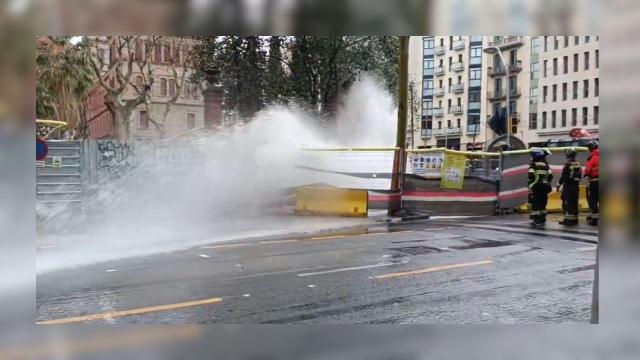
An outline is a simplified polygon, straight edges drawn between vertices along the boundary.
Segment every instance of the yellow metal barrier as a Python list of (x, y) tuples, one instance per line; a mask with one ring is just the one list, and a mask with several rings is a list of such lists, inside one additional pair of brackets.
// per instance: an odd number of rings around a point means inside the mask
[[(547, 208), (547, 212), (562, 212), (562, 206), (561, 193), (553, 191), (553, 192), (549, 194)], [(579, 207), (580, 211), (584, 212), (589, 210), (588, 203), (586, 195), (586, 185), (580, 185), (579, 203)], [(526, 213), (530, 211), (529, 204), (524, 204), (519, 207), (520, 212)]]
[(368, 208), (368, 191), (359, 189), (346, 189), (327, 186), (312, 186), (299, 186), (295, 191), (295, 197), (296, 203), (295, 208), (295, 212), (299, 214), (314, 215), (367, 217)]

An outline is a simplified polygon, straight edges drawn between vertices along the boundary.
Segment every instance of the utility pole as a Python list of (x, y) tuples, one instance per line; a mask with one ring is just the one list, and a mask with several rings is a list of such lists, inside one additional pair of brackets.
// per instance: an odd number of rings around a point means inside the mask
[[(392, 174), (391, 189), (394, 194), (401, 194), (401, 183), (402, 181), (401, 174), (404, 173), (406, 162), (406, 154), (405, 150), (406, 142), (407, 120), (407, 109), (408, 71), (408, 58), (409, 36), (399, 36), (399, 80), (398, 113), (396, 148), (399, 150), (395, 153)], [(400, 207), (389, 207), (388, 212), (390, 216), (396, 215), (401, 211)]]

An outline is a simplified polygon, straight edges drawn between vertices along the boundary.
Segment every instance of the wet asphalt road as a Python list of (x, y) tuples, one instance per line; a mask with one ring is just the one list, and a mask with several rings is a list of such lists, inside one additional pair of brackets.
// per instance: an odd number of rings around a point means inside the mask
[(321, 234), (313, 237), (299, 238), (282, 237), (215, 244), (150, 256), (127, 259), (39, 275), (37, 279), (37, 322), (55, 323), (276, 323), (552, 323), (589, 321), (598, 229), (584, 225), (567, 230), (552, 222), (543, 230), (529, 228), (526, 217), (515, 215), (477, 219), (429, 220), (407, 223), (371, 226), (351, 232)]

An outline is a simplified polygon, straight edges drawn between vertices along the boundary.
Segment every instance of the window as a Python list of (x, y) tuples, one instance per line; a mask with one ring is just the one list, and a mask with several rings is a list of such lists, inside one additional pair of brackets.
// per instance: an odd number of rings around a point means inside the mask
[(549, 43), (549, 38), (550, 37), (546, 36), (544, 38), (544, 50), (545, 52), (549, 49), (547, 44)]
[(516, 101), (510, 101), (509, 104), (509, 109), (510, 117), (517, 113), (516, 105)]
[(530, 113), (529, 116), (529, 128), (530, 130), (534, 130), (537, 129), (537, 113)]
[(195, 128), (196, 127), (195, 120), (195, 114), (193, 113), (188, 113), (187, 116), (187, 129), (190, 130)]
[(593, 112), (594, 120), (594, 125), (598, 125), (599, 123), (599, 106), (594, 106)]
[(440, 46), (444, 46), (444, 38), (440, 38)]
[(588, 125), (588, 109), (587, 107), (583, 107), (582, 110), (582, 125), (584, 126)]
[(510, 65), (516, 65), (517, 61), (517, 50), (511, 50), (510, 53)]
[(165, 44), (164, 46), (163, 44), (163, 58), (164, 62), (170, 62), (171, 60), (171, 53), (170, 46), (169, 44)]
[(515, 76), (510, 76), (509, 79), (509, 88), (510, 94), (515, 94), (517, 90), (517, 77)]
[(438, 121), (438, 129), (442, 129), (442, 121)]
[(543, 73), (543, 77), (547, 78), (547, 70), (548, 64), (548, 60), (544, 60)]
[(567, 97), (568, 87), (566, 82), (562, 84), (562, 100), (565, 101), (567, 100)]
[(449, 50), (452, 50), (453, 48), (453, 36), (449, 36)]
[(577, 126), (577, 108), (573, 108), (572, 111), (572, 119), (571, 124), (573, 127)]
[(461, 63), (462, 63), (462, 54), (459, 54), (458, 57), (458, 62)]
[(170, 79), (169, 82), (169, 96), (174, 96), (176, 92), (176, 83), (174, 79)]
[(541, 127), (542, 129), (546, 129), (547, 127), (547, 112), (542, 112), (542, 122)]
[(547, 98), (548, 88), (545, 84), (545, 86), (543, 86), (543, 103), (546, 103), (547, 102)]
[(552, 87), (552, 102), (556, 102), (557, 100), (557, 84), (553, 84)]
[(558, 38), (557, 36), (554, 36), (554, 50), (557, 50), (558, 48), (559, 43)]
[(478, 102), (478, 104), (481, 100), (481, 95), (479, 91), (471, 91), (473, 92), (469, 92), (469, 102), (472, 103)]
[(451, 120), (447, 120), (447, 129), (449, 129), (453, 126), (450, 125), (452, 124)]
[(482, 55), (482, 48), (479, 46), (474, 46), (470, 48), (470, 57), (481, 57)]
[(574, 45), (579, 45), (579, 36), (574, 36)]
[(595, 67), (598, 68), (599, 68), (599, 49), (596, 49), (595, 52)]
[(494, 90), (496, 95), (498, 95), (502, 94), (502, 88), (501, 79), (496, 79), (495, 81), (495, 85)]
[(450, 78), (448, 78), (448, 87), (451, 88), (452, 83), (452, 79)]
[(599, 78), (595, 78), (594, 81), (594, 96), (598, 97), (599, 95)]
[(564, 36), (564, 46), (565, 48), (569, 46), (569, 36)]
[(434, 63), (433, 59), (425, 59), (423, 63), (424, 63), (424, 69), (427, 70), (433, 69), (434, 65)]
[(100, 48), (98, 51), (98, 57), (101, 62), (106, 64), (107, 63), (107, 59), (105, 57), (105, 49)]
[(468, 128), (474, 128), (469, 130), (474, 131), (479, 131), (479, 128), (477, 126), (480, 122), (480, 115), (474, 114), (470, 114), (468, 118)]
[(553, 60), (553, 74), (555, 77), (558, 73), (558, 60), (559, 59), (555, 58)]
[(162, 50), (160, 45), (156, 45), (154, 49), (154, 60), (156, 63), (160, 63), (162, 60)]
[(461, 126), (461, 119), (457, 118), (459, 119), (456, 120), (457, 128), (460, 128)]
[(166, 96), (167, 94), (167, 80), (164, 78), (162, 78), (161, 81), (161, 96)]
[(577, 72), (578, 70), (579, 62), (579, 58), (578, 54), (574, 54), (573, 65), (573, 72)]
[(583, 98), (587, 98), (589, 95), (589, 80), (587, 79), (583, 81)]
[(585, 43), (589, 43), (590, 39), (590, 36), (585, 36)]
[(427, 90), (433, 89), (433, 80), (431, 79), (426, 79), (424, 82), (424, 89)]
[(530, 104), (537, 104), (538, 102), (538, 97), (537, 88), (530, 88), (530, 95), (529, 100)]
[(584, 52), (584, 70), (588, 70), (589, 68), (589, 52)]
[(567, 126), (567, 118), (566, 109), (562, 109), (564, 110), (561, 110), (561, 127), (563, 127), (563, 128)]
[(432, 109), (433, 107), (433, 101), (431, 100), (425, 100), (427, 101), (423, 101), (423, 108), (428, 109)]
[(451, 56), (448, 58), (449, 62), (449, 66), (451, 66), (453, 62), (452, 61), (452, 56)]
[(573, 81), (573, 99), (577, 99), (578, 97), (578, 81)]
[(139, 128), (142, 129), (148, 129), (149, 127), (149, 120), (146, 111), (140, 111), (139, 114)]
[(564, 56), (563, 59), (563, 74), (567, 74), (568, 72), (568, 66), (569, 68), (568, 61), (568, 56)]
[(423, 42), (425, 50), (426, 49), (430, 49), (434, 48), (434, 39), (431, 37), (425, 37)]
[(555, 110), (551, 112), (551, 128), (556, 128), (556, 112)]
[(137, 39), (135, 42), (134, 53), (134, 57), (135, 61), (142, 61), (143, 52), (142, 49), (142, 43), (140, 39)]
[(479, 69), (471, 69), (469, 73), (470, 79), (471, 80), (480, 80), (481, 78), (481, 70)]

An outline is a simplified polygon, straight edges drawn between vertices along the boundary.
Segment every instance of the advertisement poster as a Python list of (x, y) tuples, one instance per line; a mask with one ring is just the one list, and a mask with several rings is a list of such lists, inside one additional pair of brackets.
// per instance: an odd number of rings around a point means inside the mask
[(441, 174), (442, 167), (444, 160), (444, 153), (426, 153), (424, 154), (413, 154), (410, 158), (409, 156), (410, 161), (409, 168), (411, 169), (411, 173), (416, 175), (431, 176), (439, 177)]
[(446, 154), (442, 171), (441, 184), (441, 188), (456, 189), (461, 189), (463, 188), (466, 163), (467, 159), (465, 155), (455, 154)]

